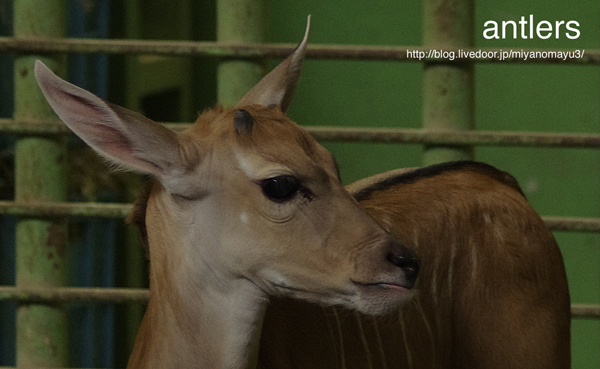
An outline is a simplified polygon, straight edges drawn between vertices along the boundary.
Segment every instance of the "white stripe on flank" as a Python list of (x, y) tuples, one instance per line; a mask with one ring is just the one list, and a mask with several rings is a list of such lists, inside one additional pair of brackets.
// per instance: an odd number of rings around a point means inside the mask
[(409, 347), (409, 344), (407, 335), (407, 331), (403, 317), (403, 314), (401, 309), (399, 312), (399, 321), (400, 323), (404, 346), (406, 355), (406, 359), (408, 366), (409, 369), (413, 369), (412, 353)]
[(344, 344), (343, 340), (343, 336), (341, 328), (341, 325), (337, 311), (337, 310), (334, 306), (333, 310), (335, 319), (337, 324), (339, 336), (340, 349), (341, 365), (341, 369), (346, 369)]
[(376, 335), (378, 345), (381, 357), (383, 368), (384, 369), (388, 369), (385, 352), (383, 348), (383, 343), (378, 327), (378, 323), (376, 318), (372, 318)]
[(469, 251), (471, 256), (471, 271), (472, 285), (474, 285), (477, 280), (477, 269), (478, 265), (477, 250), (473, 248), (472, 247)]
[(355, 310), (355, 315), (360, 332), (361, 339), (366, 352), (367, 357), (370, 369), (373, 369), (372, 357), (369, 348), (367, 340), (362, 323), (359, 313)]
[(436, 348), (435, 341), (433, 333), (433, 330), (430, 323), (427, 318), (421, 304), (419, 300), (415, 300), (418, 302), (415, 305), (420, 314), (422, 318), (428, 334), (431, 341), (431, 347), (432, 349), (433, 357), (436, 357)]
[[(326, 314), (325, 315), (326, 321), (328, 326), (331, 338), (331, 341), (333, 345), (334, 349), (334, 356), (337, 362), (338, 354), (338, 346), (337, 348), (335, 333), (331, 323), (330, 322), (330, 316)], [(327, 312), (330, 308), (322, 307), (323, 310)]]
[(451, 242), (451, 253), (449, 263), (448, 272), (448, 276), (447, 280), (448, 284), (448, 290), (447, 292), (448, 296), (452, 296), (453, 276), (453, 268), (455, 263), (455, 259), (457, 246), (457, 242), (452, 241), (454, 242)]
[[(437, 285), (437, 275), (439, 264), (438, 265), (439, 256), (438, 258), (435, 252), (433, 259), (432, 275), (431, 282), (431, 296), (432, 298), (434, 311), (438, 311), (439, 309)], [(436, 313), (435, 317), (435, 323), (440, 331), (440, 323), (438, 315)], [(437, 333), (441, 334), (441, 331)]]

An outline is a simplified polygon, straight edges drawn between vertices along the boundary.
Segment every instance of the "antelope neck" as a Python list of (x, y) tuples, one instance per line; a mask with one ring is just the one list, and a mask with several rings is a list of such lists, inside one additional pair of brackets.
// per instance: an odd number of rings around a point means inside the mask
[[(260, 334), (268, 296), (249, 280), (214, 271), (215, 263), (191, 258), (198, 253), (197, 246), (211, 250), (211, 238), (207, 232), (200, 232), (208, 235), (204, 239), (196, 240), (192, 245), (181, 236), (173, 219), (166, 214), (160, 214), (160, 223), (149, 221), (150, 263), (150, 301), (140, 329), (128, 368), (196, 368), (219, 369), (252, 369), (257, 365)], [(152, 210), (166, 210), (155, 203)]]

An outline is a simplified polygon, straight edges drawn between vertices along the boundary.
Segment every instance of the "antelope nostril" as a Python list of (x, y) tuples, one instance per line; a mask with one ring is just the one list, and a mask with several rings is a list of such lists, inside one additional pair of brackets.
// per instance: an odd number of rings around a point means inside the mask
[(407, 282), (414, 283), (418, 274), (419, 270), (419, 261), (417, 257), (412, 252), (405, 248), (401, 254), (397, 254), (393, 252), (389, 252), (386, 257), (386, 260), (403, 270), (404, 273), (407, 280)]

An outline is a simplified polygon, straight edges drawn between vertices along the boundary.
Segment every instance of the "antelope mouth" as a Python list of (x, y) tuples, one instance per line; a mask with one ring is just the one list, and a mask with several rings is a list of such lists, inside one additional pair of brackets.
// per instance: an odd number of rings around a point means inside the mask
[(414, 295), (413, 285), (410, 283), (403, 283), (396, 281), (358, 282), (360, 281), (350, 280), (356, 288), (358, 293), (357, 295), (358, 299), (354, 300), (355, 308), (365, 314), (374, 316), (387, 314), (393, 311), (397, 308), (411, 299)]
[(351, 280), (352, 283), (360, 288), (373, 289), (378, 289), (384, 291), (388, 290), (391, 291), (407, 292), (408, 290), (412, 289), (413, 285), (407, 284), (402, 284), (395, 282), (372, 282), (368, 283), (355, 281), (356, 280)]

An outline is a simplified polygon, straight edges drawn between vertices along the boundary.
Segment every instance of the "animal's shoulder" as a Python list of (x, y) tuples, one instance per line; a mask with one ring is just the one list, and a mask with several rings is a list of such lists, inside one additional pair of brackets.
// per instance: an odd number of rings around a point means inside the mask
[(427, 179), (441, 176), (445, 174), (461, 172), (462, 173), (473, 173), (482, 175), (511, 188), (518, 192), (524, 197), (524, 195), (517, 181), (511, 174), (484, 163), (473, 161), (453, 161), (422, 168), (395, 176), (383, 179), (382, 180), (357, 191), (353, 196), (359, 201), (367, 200), (378, 192), (385, 191), (400, 185), (415, 183)]

